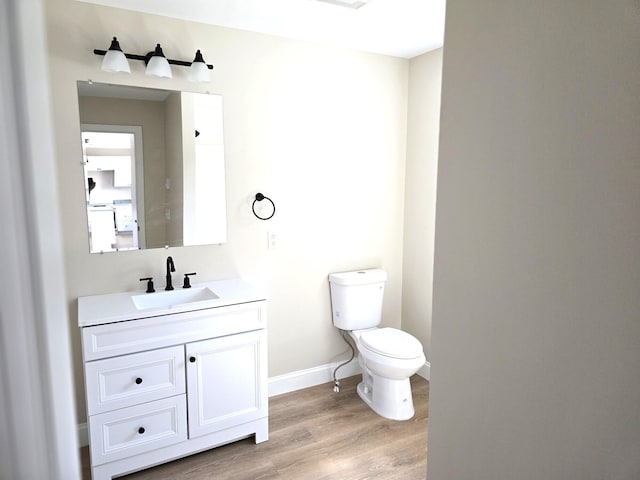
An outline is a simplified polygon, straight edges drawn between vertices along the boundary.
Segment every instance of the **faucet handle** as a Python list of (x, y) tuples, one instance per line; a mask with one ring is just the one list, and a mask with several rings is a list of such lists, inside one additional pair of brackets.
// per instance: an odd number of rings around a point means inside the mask
[(193, 273), (185, 273), (184, 275), (184, 279), (183, 288), (191, 288), (190, 280), (189, 276), (196, 275), (196, 272), (191, 272)]
[(147, 281), (147, 288), (146, 293), (154, 293), (155, 291), (152, 277), (147, 277), (145, 278), (141, 278), (140, 281)]

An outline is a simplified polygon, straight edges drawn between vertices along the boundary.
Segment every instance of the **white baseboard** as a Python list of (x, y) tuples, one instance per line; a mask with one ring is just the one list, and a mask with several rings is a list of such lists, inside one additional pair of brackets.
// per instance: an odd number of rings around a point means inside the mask
[[(293, 372), (287, 374), (271, 377), (268, 382), (269, 397), (274, 396), (314, 386), (333, 381), (333, 371), (341, 362), (327, 364), (312, 368)], [(352, 361), (338, 370), (337, 375), (338, 379), (360, 374), (361, 370), (357, 358)]]
[[(333, 370), (342, 362), (336, 362), (315, 367), (269, 378), (268, 383), (268, 393), (269, 397), (319, 385), (333, 381)], [(352, 376), (362, 373), (357, 358), (339, 369), (337, 373), (338, 379)], [(86, 423), (78, 424), (78, 442), (81, 447), (88, 445), (88, 428)], [(425, 362), (427, 363), (416, 373), (428, 381), (430, 378), (430, 362)]]

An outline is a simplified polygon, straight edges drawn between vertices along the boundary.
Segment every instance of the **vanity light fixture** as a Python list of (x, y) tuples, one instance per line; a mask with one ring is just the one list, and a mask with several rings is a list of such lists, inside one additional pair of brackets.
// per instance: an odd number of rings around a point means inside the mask
[[(116, 37), (113, 37), (109, 50), (104, 53), (104, 58), (101, 67), (103, 71), (110, 72), (121, 72), (130, 73), (130, 67), (126, 57), (122, 50)], [(95, 49), (93, 53), (97, 53)]]
[(159, 77), (166, 78), (172, 78), (171, 68), (168, 61), (164, 55), (160, 44), (157, 44), (154, 51), (151, 56), (146, 63), (147, 67), (145, 71), (146, 75)]
[(102, 50), (94, 49), (94, 54), (101, 55), (105, 57), (102, 63), (102, 70), (109, 72), (121, 72), (130, 73), (130, 68), (127, 59), (144, 61), (147, 66), (145, 73), (148, 75), (168, 78), (172, 78), (170, 64), (191, 67), (188, 77), (190, 81), (199, 82), (206, 82), (210, 81), (210, 74), (209, 70), (213, 70), (213, 65), (206, 64), (200, 50), (197, 51), (193, 62), (169, 59), (165, 58), (160, 43), (156, 45), (155, 50), (144, 55), (131, 54), (123, 52), (116, 37), (114, 36), (108, 51)]
[(195, 57), (191, 65), (189, 75), (189, 80), (195, 82), (210, 82), (210, 74), (208, 65), (205, 62), (202, 55), (200, 50), (198, 49), (195, 55)]

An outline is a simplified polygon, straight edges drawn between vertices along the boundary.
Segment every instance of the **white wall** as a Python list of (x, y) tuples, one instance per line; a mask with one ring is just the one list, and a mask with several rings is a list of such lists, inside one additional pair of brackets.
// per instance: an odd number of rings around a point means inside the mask
[(71, 358), (67, 319), (58, 197), (54, 177), (53, 130), (49, 90), (43, 2), (36, 0), (0, 1), (0, 80), (0, 169), (0, 263), (2, 269), (0, 287), (0, 479), (80, 479), (72, 387)]
[[(58, 168), (70, 314), (79, 418), (84, 418), (84, 401), (75, 300), (78, 296), (144, 288), (138, 279), (152, 274), (160, 286), (164, 280), (164, 260), (169, 253), (175, 259), (177, 272), (197, 271), (196, 280), (211, 280), (240, 275), (266, 291), (269, 298), (269, 375), (274, 376), (333, 362), (345, 356), (346, 348), (331, 324), (327, 276), (331, 272), (368, 267), (384, 267), (389, 273), (384, 312), (387, 326), (400, 326), (404, 173), (406, 142), (408, 60), (315, 45), (257, 34), (80, 3), (70, 0), (51, 0), (46, 3), (57, 146)], [(89, 255), (87, 247), (76, 80), (88, 80), (215, 93), (223, 95), (227, 186), (228, 240), (227, 245)], [(132, 63), (132, 75), (102, 73), (101, 58), (92, 53), (94, 48), (106, 49), (115, 34), (126, 52), (145, 53), (159, 41), (168, 57), (191, 60), (197, 47), (215, 67), (210, 85), (193, 85), (186, 80), (187, 70), (175, 66), (172, 81), (145, 77), (142, 62)], [(251, 215), (251, 203), (258, 191), (274, 199), (278, 210), (273, 220), (264, 223)], [(267, 250), (267, 231), (276, 231), (282, 244), (278, 250)]]
[(475, 2), (448, 0), (447, 7), (437, 205), (428, 473), (429, 480), (467, 479), (630, 480), (640, 478), (640, 164), (640, 4), (636, 1), (547, 1)]
[(422, 342), (428, 362), (430, 358), (430, 346), (432, 299), (435, 211), (441, 88), (442, 56), (442, 49), (438, 49), (411, 59), (409, 67), (409, 97), (407, 131), (407, 148), (404, 209), (403, 267), (402, 314), (402, 327)]

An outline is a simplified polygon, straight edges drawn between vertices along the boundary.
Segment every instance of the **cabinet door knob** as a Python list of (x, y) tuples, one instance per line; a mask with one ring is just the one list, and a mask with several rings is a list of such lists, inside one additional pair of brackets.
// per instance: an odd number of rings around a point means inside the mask
[(137, 379), (136, 377), (135, 383), (139, 385), (140, 384), (143, 382), (142, 378), (138, 377)]
[(196, 359), (194, 356), (190, 356), (189, 360), (191, 363), (195, 363)]
[(141, 435), (145, 433), (145, 429), (144, 427), (140, 427), (138, 430), (138, 433)]

